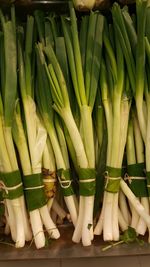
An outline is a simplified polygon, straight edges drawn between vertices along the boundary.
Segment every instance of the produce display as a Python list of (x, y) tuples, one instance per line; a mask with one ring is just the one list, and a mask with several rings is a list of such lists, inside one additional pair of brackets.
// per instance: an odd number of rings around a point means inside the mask
[[(116, 1), (107, 15), (97, 10), (80, 13), (76, 12), (76, 2), (68, 2), (68, 13), (60, 15), (50, 11), (35, 10), (32, 14), (26, 16), (25, 20), (15, 14), (15, 7), (11, 6), (7, 13), (0, 10), (0, 169), (0, 224), (5, 234), (9, 235), (17, 248), (23, 247), (28, 242), (34, 242), (37, 249), (44, 247), (48, 238), (57, 240), (60, 236), (59, 225), (65, 223), (71, 223), (74, 229), (72, 241), (76, 243), (82, 242), (83, 246), (90, 246), (95, 235), (102, 235), (104, 241), (130, 242), (138, 236), (143, 236), (148, 232), (148, 242), (150, 242), (150, 206), (149, 202), (150, 186), (150, 42), (150, 7), (147, 0), (137, 0), (133, 10), (126, 6), (121, 7)], [(91, 5), (89, 9), (93, 8), (93, 1), (88, 1)]]

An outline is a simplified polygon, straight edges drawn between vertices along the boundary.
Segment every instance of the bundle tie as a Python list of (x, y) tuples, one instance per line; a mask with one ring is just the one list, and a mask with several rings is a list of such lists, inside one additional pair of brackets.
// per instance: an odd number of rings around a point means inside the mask
[(106, 180), (105, 186), (105, 190), (106, 189), (109, 182), (109, 180), (119, 180), (122, 178), (120, 177), (110, 177), (108, 171), (105, 171), (105, 175), (104, 176)]
[(2, 180), (0, 182), (0, 189), (3, 189), (6, 193), (7, 194), (10, 192), (8, 191), (12, 191), (17, 189), (23, 185), (22, 182), (15, 186), (9, 187), (8, 188)]
[(146, 180), (146, 177), (138, 176), (130, 176), (126, 173), (124, 177), (124, 180), (129, 182), (129, 184), (131, 184), (133, 180)]
[(44, 185), (39, 185), (41, 186), (29, 187), (24, 188), (24, 190), (31, 190), (40, 189), (44, 187)]
[(72, 182), (72, 180), (61, 180), (61, 179), (58, 175), (58, 179), (60, 184), (62, 188), (66, 189), (70, 187)]
[(79, 182), (81, 183), (94, 182), (95, 180), (95, 178), (91, 178), (93, 179), (80, 179)]

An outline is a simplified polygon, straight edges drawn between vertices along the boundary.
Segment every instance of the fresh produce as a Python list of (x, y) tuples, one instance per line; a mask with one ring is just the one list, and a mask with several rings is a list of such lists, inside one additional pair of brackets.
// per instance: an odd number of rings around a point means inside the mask
[[(60, 237), (59, 226), (67, 219), (74, 227), (72, 241), (76, 243), (81, 241), (84, 246), (90, 246), (95, 235), (103, 235), (104, 241), (117, 241), (116, 245), (137, 239), (138, 234), (143, 235), (150, 229), (149, 198), (150, 170), (149, 120), (150, 112), (149, 78), (150, 60), (150, 10), (147, 1), (137, 0), (133, 16), (127, 6), (121, 7), (118, 3), (114, 3), (108, 16), (104, 16), (98, 11), (90, 11), (86, 13), (76, 14), (72, 2), (69, 3), (67, 14), (60, 15), (49, 12), (45, 13), (38, 9), (31, 15), (27, 15), (26, 20), (16, 19), (14, 6), (6, 17), (0, 9), (1, 30), (0, 35), (0, 181), (0, 210), (1, 222), (5, 224), (5, 233), (9, 234), (17, 247), (23, 247), (26, 241), (34, 241), (37, 248), (45, 247), (47, 237), (55, 239)], [(96, 3), (89, 2), (86, 9), (92, 9)]]

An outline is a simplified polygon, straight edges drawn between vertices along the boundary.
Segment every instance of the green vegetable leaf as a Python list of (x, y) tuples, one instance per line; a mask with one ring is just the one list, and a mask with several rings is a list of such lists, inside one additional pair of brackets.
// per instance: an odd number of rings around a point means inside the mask
[(111, 248), (124, 243), (128, 244), (133, 242), (137, 242), (140, 245), (144, 245), (144, 240), (138, 238), (135, 229), (129, 226), (128, 229), (123, 232), (124, 233), (120, 235), (120, 240), (116, 242), (112, 242), (108, 245), (102, 248), (102, 251), (105, 251)]
[(137, 237), (137, 235), (135, 229), (129, 226), (127, 230), (126, 229), (120, 237), (120, 240), (124, 241), (126, 243), (130, 243), (136, 241)]

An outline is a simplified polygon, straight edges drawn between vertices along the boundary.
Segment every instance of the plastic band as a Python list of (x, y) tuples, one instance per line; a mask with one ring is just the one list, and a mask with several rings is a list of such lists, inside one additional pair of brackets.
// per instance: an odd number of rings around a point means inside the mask
[(122, 174), (122, 168), (116, 168), (108, 166), (106, 166), (105, 177), (105, 191), (112, 193), (117, 193), (119, 192), (120, 182)]
[(90, 196), (95, 195), (96, 183), (96, 170), (92, 168), (80, 168), (79, 171), (79, 192), (81, 196)]
[(23, 186), (21, 177), (20, 172), (21, 171), (17, 170), (16, 171), (8, 173), (0, 173), (1, 180), (0, 182), (0, 186), (3, 190), (3, 197), (7, 199), (14, 199), (18, 198), (23, 195)]
[(58, 180), (64, 196), (67, 196), (74, 195), (74, 191), (72, 186), (72, 182), (71, 178), (70, 169), (65, 169), (67, 170), (61, 169), (60, 168), (57, 172), (57, 174)]
[(129, 186), (132, 191), (135, 195), (137, 197), (147, 197), (148, 195), (147, 183), (145, 175), (145, 164), (143, 163), (139, 163), (135, 164), (132, 164), (127, 166), (127, 171), (128, 173), (126, 174), (124, 179), (129, 181)]
[(33, 174), (25, 176), (23, 178), (25, 196), (28, 210), (30, 211), (41, 208), (42, 207), (46, 204), (46, 197), (44, 191), (44, 187), (42, 179), (42, 174), (40, 173), (36, 174)]

